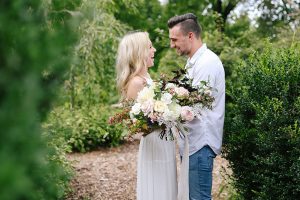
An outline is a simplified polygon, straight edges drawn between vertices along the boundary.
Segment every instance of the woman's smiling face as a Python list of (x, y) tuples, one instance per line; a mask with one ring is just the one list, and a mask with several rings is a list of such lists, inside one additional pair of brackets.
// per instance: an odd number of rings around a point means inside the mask
[(154, 55), (156, 51), (156, 50), (152, 45), (151, 40), (149, 43), (149, 54), (147, 58), (147, 67), (150, 67), (154, 65)]

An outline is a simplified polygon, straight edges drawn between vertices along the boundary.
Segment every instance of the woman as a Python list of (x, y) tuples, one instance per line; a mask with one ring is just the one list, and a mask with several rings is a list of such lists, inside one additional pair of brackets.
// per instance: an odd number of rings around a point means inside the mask
[[(175, 145), (174, 141), (168, 141), (160, 139), (159, 134), (162, 130), (156, 130), (146, 136), (141, 138), (139, 149), (137, 173), (137, 200), (173, 200), (177, 198), (177, 183), (175, 151)], [(152, 80), (148, 73), (148, 68), (154, 65), (154, 54), (156, 50), (152, 45), (147, 32), (136, 32), (125, 35), (119, 44), (116, 69), (117, 71), (117, 84), (123, 98), (128, 99), (136, 99), (139, 91), (142, 90), (145, 85), (152, 85)]]

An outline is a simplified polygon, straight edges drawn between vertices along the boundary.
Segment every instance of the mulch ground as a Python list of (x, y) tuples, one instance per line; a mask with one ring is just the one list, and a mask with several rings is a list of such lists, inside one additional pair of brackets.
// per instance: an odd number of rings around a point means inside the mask
[[(134, 140), (128, 141), (118, 147), (110, 148), (105, 148), (95, 151), (87, 153), (74, 153), (68, 155), (68, 159), (72, 162), (76, 172), (75, 176), (71, 183), (72, 191), (66, 199), (71, 200), (135, 200), (137, 157), (139, 142), (139, 138), (135, 138)], [(227, 161), (219, 156), (217, 156), (214, 163), (213, 180), (213, 199), (218, 200), (229, 199), (231, 191), (232, 190), (226, 178), (226, 174), (230, 173), (227, 167)]]

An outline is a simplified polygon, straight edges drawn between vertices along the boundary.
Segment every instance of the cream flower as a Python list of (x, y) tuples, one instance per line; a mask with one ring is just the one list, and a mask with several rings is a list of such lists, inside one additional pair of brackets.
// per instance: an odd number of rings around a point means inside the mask
[(154, 105), (154, 111), (159, 112), (165, 112), (168, 108), (167, 104), (161, 101), (156, 101)]

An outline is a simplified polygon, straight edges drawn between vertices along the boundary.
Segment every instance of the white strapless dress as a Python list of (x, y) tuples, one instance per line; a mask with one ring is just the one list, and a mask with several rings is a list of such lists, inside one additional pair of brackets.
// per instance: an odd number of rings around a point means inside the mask
[(159, 137), (161, 130), (158, 129), (154, 131), (146, 136), (141, 138), (140, 143), (138, 156), (137, 179), (137, 200), (177, 200), (177, 179), (176, 158), (175, 153), (176, 155), (175, 141), (167, 141)]

